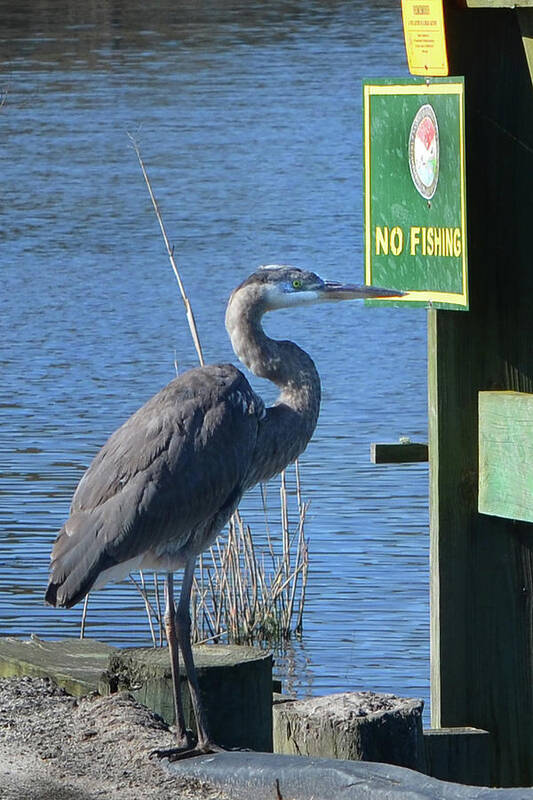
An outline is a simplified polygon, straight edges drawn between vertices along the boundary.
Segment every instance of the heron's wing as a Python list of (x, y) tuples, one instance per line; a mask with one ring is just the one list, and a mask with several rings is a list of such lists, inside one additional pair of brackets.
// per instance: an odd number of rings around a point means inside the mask
[(58, 596), (61, 604), (76, 602), (83, 588), (94, 581), (99, 573), (108, 567), (139, 555), (168, 539), (185, 543), (193, 530), (219, 513), (222, 508), (240, 498), (256, 442), (258, 422), (262, 412), (259, 400), (240, 371), (230, 365), (220, 365), (193, 370), (174, 380), (150, 400), (115, 432), (96, 456), (81, 481), (72, 501), (71, 514), (57, 540), (52, 555), (52, 582), (61, 583), (64, 596)]

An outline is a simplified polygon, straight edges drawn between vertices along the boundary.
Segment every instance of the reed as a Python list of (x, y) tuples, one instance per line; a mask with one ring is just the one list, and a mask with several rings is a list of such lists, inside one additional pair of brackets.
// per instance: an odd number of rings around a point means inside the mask
[[(296, 521), (294, 525), (289, 524), (290, 501), (287, 489), (287, 474), (283, 473), (280, 497), (280, 522), (277, 536), (268, 523), (260, 534), (254, 533), (238, 510), (229, 522), (227, 537), (218, 539), (215, 544), (203, 557), (194, 581), (192, 597), (192, 633), (194, 642), (221, 641), (242, 644), (281, 643), (294, 633), (298, 635), (302, 632), (303, 610), (308, 576), (309, 554), (304, 529), (308, 504), (302, 501), (300, 484), (298, 479), (296, 493)], [(264, 545), (258, 553), (254, 542), (262, 538)]]
[[(292, 634), (301, 635), (308, 575), (309, 555), (308, 541), (305, 536), (305, 520), (309, 502), (303, 502), (298, 461), (294, 464), (294, 490), (288, 491), (288, 473), (283, 471), (280, 481), (280, 525), (273, 526), (269, 519), (266, 486), (260, 486), (265, 526), (262, 535), (254, 534), (238, 509), (230, 520), (226, 539), (219, 537), (211, 549), (199, 557), (191, 598), (191, 635), (194, 643), (217, 642), (278, 645), (290, 638)], [(185, 308), (186, 316), (200, 365), (205, 363), (192, 307), (179, 271), (158, 204), (137, 141), (128, 134), (140, 166), (164, 240), (167, 252)], [(131, 580), (142, 598), (154, 647), (163, 645), (164, 628), (157, 573), (153, 575), (151, 583), (141, 570), (138, 580), (131, 574)], [(84, 637), (87, 614), (88, 595), (83, 608), (80, 638)], [(263, 540), (264, 545), (258, 554), (253, 540)], [(291, 508), (291, 497), (295, 502), (295, 507)], [(177, 374), (177, 357), (174, 361)]]

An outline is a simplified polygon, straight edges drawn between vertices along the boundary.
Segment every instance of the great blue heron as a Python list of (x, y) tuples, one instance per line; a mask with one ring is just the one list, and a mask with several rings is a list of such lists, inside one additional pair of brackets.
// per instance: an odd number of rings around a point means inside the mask
[[(246, 489), (279, 473), (305, 450), (317, 423), (321, 392), (319, 375), (310, 356), (292, 341), (276, 341), (266, 335), (261, 324), (262, 315), (271, 310), (329, 301), (400, 296), (398, 291), (328, 282), (311, 272), (288, 266), (269, 266), (258, 269), (231, 294), (226, 313), (226, 327), (236, 355), (253, 373), (272, 381), (282, 390), (274, 406), (266, 408), (241, 371), (231, 364), (210, 365), (190, 370), (169, 383), (115, 431), (95, 457), (75, 491), (69, 515), (54, 544), (46, 601), (55, 606), (72, 607), (89, 592), (138, 568), (165, 571), (165, 625), (172, 666), (178, 747), (191, 750), (180, 697), (178, 659), (182, 653), (197, 725), (197, 751), (208, 752), (213, 745), (199, 694), (190, 641), (190, 596), (196, 556), (210, 546), (234, 512)], [(175, 608), (172, 572), (184, 568), (181, 595)]]

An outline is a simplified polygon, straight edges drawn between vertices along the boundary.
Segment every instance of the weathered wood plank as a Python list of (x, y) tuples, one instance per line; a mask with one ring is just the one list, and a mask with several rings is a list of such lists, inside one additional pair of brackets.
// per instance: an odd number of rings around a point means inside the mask
[(479, 392), (479, 492), (478, 509), (482, 513), (519, 520), (533, 522), (533, 394), (513, 392)]
[(469, 234), (470, 312), (429, 311), (429, 403), (431, 486), (432, 727), (470, 726), (490, 731), (494, 746), (491, 782), (495, 785), (533, 785), (533, 528), (531, 524), (478, 514), (478, 392), (493, 389), (533, 392), (533, 271), (531, 267), (531, 221), (533, 217), (533, 103), (532, 84), (516, 11), (501, 9), (462, 9), (450, 1), (445, 6), (450, 74), (465, 75), (467, 197)]
[(490, 734), (486, 731), (479, 730), (474, 728), (465, 727), (459, 728), (425, 729), (424, 734), (426, 765), (426, 773), (432, 777), (451, 782), (469, 785), (488, 786), (490, 782)]
[(106, 692), (103, 676), (108, 666), (110, 655), (116, 650), (112, 646), (95, 640), (87, 639), (66, 639), (59, 641), (42, 640), (35, 636), (28, 640), (5, 637), (0, 637), (0, 677), (12, 677), (25, 676), (50, 678), (69, 693), (75, 696), (82, 696), (94, 691)]
[(409, 443), (371, 443), (370, 458), (371, 462), (376, 464), (383, 463), (397, 463), (428, 462), (428, 445), (425, 443)]

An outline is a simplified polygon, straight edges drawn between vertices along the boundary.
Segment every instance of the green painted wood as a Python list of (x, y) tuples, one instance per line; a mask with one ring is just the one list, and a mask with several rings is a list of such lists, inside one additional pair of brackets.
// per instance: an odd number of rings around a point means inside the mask
[(478, 513), (478, 392), (493, 390), (533, 391), (533, 274), (531, 252), (531, 221), (533, 217), (533, 102), (532, 84), (516, 11), (501, 9), (462, 10), (450, 1), (445, 6), (450, 74), (464, 75), (466, 91), (467, 201), (469, 236), (470, 312), (429, 311), (429, 398), (431, 530), (431, 629), (432, 727), (474, 727), (492, 732), (492, 784), (533, 786), (533, 525)]
[(425, 729), (424, 734), (426, 773), (432, 777), (451, 782), (469, 785), (488, 786), (490, 782), (490, 734), (486, 731), (479, 730), (474, 728), (465, 727), (459, 728)]
[(116, 649), (111, 646), (92, 639), (66, 639), (59, 641), (42, 640), (34, 636), (28, 640), (5, 637), (0, 637), (0, 676), (5, 678), (25, 676), (50, 678), (69, 693), (75, 696), (83, 696), (96, 690), (106, 694), (104, 675), (107, 668), (110, 656)]
[(370, 456), (371, 462), (376, 464), (385, 463), (397, 463), (424, 462), (428, 461), (428, 445), (424, 443), (371, 443)]
[[(464, 217), (465, 187), (461, 145), (464, 111), (464, 83), (462, 77), (443, 77), (428, 84), (423, 76), (406, 78), (382, 78), (363, 81), (365, 146), (365, 273), (367, 283), (384, 286), (394, 286), (409, 292), (399, 303), (427, 303), (430, 298), (434, 308), (469, 308), (466, 281), (467, 250)], [(438, 169), (434, 171), (431, 198), (423, 194), (426, 189), (414, 169), (415, 134), (423, 118), (432, 128)]]
[(479, 490), (478, 509), (482, 513), (533, 522), (533, 394), (513, 392), (479, 392)]

